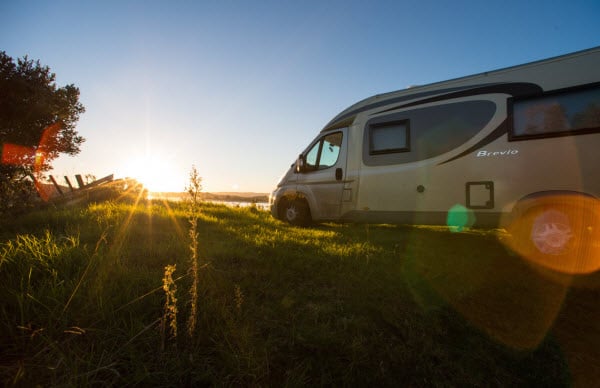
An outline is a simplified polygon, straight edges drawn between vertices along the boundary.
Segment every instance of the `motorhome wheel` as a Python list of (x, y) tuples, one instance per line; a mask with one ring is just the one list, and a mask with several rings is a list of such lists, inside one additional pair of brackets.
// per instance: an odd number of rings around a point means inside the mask
[(511, 248), (523, 258), (553, 270), (571, 274), (576, 273), (581, 274), (596, 271), (600, 268), (599, 250), (600, 232), (600, 209), (596, 198), (572, 195), (564, 195), (537, 199), (540, 203), (524, 212), (518, 212), (508, 229), (512, 236), (508, 243)]
[(285, 221), (293, 225), (300, 226), (305, 226), (310, 223), (310, 213), (309, 209), (307, 205), (304, 201), (300, 200), (286, 200), (282, 205), (281, 212)]

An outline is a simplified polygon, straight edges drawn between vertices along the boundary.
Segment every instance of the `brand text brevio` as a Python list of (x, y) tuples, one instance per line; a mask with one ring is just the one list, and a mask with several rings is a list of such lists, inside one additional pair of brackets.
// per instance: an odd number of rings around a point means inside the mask
[(506, 149), (508, 150), (498, 151), (493, 151), (481, 150), (476, 153), (476, 157), (483, 157), (504, 156), (513, 156), (519, 154), (519, 150), (513, 149)]

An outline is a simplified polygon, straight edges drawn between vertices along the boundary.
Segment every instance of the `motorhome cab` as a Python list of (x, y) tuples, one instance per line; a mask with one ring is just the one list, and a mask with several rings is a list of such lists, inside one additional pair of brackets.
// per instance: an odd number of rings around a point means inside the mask
[(331, 120), (300, 155), (278, 184), (270, 199), (272, 216), (301, 226), (312, 221), (341, 221), (383, 223), (439, 224), (459, 227), (470, 226), (507, 227), (518, 239), (522, 249), (538, 252), (545, 259), (576, 250), (598, 249), (600, 178), (600, 47), (528, 64), (370, 97), (350, 107)]

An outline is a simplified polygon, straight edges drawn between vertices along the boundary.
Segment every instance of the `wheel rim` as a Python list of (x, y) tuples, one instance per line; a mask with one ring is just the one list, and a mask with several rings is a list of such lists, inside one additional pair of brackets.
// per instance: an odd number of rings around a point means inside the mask
[(564, 213), (554, 210), (543, 212), (543, 213), (536, 217), (533, 223), (531, 235), (532, 242), (538, 250), (542, 253), (550, 255), (559, 255), (565, 253), (569, 246), (569, 242), (573, 239), (573, 234), (569, 217)]
[(298, 210), (297, 210), (295, 205), (293, 204), (289, 204), (291, 205), (288, 205), (285, 211), (286, 211), (286, 219), (291, 222), (292, 221), (294, 221), (298, 216)]

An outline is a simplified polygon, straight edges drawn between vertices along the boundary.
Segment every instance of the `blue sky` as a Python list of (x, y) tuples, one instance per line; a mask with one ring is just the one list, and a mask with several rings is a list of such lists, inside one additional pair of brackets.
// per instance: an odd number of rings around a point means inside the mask
[(81, 101), (88, 111), (79, 120), (78, 131), (87, 139), (77, 157), (63, 157), (56, 161), (54, 175), (95, 174), (98, 178), (113, 173), (118, 177), (133, 176), (146, 181), (153, 189), (183, 191), (190, 168), (194, 164), (203, 178), (205, 191), (270, 191), (297, 155), (330, 119), (351, 104), (372, 95), (547, 58), (600, 45), (600, 1), (562, 1), (368, 1), (64, 1), (0, 2), (0, 49), (15, 58), (27, 55), (49, 66), (56, 74), (58, 85), (73, 83), (81, 89)]

